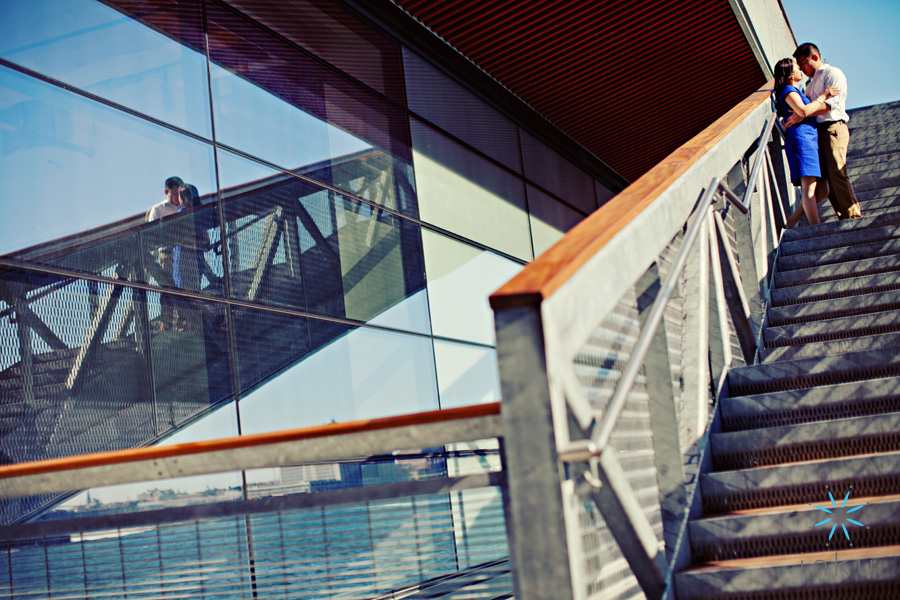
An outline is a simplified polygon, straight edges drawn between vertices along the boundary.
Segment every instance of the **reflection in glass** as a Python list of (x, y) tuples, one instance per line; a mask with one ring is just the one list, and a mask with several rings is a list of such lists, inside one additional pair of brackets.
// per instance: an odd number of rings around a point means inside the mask
[[(0, 277), (0, 382), (6, 426), (0, 432), (0, 462), (14, 463), (139, 446), (154, 442), (205, 413), (232, 393), (224, 310), (219, 306), (108, 284), (7, 269)], [(23, 498), (2, 503), (3, 520), (19, 518), (41, 506), (46, 499)]]
[(602, 206), (616, 195), (616, 193), (606, 187), (598, 181), (595, 180), (595, 190), (597, 198), (598, 208)]
[(497, 363), (496, 350), (479, 346), (435, 340), (434, 345), (440, 400), (442, 409), (492, 402), (499, 402), (501, 398), (499, 376)]
[[(38, 260), (70, 251), (72, 245), (108, 241), (143, 223), (146, 211), (163, 198), (165, 178), (175, 174), (196, 186), (201, 197), (215, 191), (213, 151), (210, 146), (0, 66), (0, 178), (4, 183), (4, 218), (0, 220), (0, 255), (21, 250), (27, 246), (56, 240), (55, 244), (33, 249), (26, 259)], [(71, 234), (79, 234), (68, 240), (56, 239)]]
[(3, 464), (135, 446), (157, 437), (150, 386), (145, 334), (135, 324), (135, 315), (145, 314), (146, 302), (140, 293), (122, 287), (13, 270), (0, 275), (0, 379), (3, 383), (4, 407), (10, 418), (0, 437)]
[(422, 235), (426, 269), (429, 304), (434, 335), (441, 336), (493, 345), (495, 338), (493, 315), (488, 302), (489, 295), (522, 269), (522, 265), (491, 253), (424, 229)]
[(331, 64), (398, 102), (403, 103), (403, 84), (399, 45), (365, 25), (328, 0), (292, 0), (289, 4), (262, 2), (258, 0), (231, 0), (229, 4)]
[(383, 205), (413, 216), (417, 215), (412, 177), (406, 117), (396, 108), (324, 67), (318, 62), (244, 18), (212, 4), (209, 11), (209, 30), (213, 100), (218, 141), (291, 171), (301, 173)]
[(526, 177), (586, 214), (593, 212), (597, 208), (593, 181), (590, 177), (547, 146), (536, 139), (525, 131), (520, 131), (523, 158)]
[(95, 0), (5, 0), (0, 7), (0, 56), (15, 63), (211, 139), (206, 62), (199, 0), (176, 2), (172, 0), (134, 0), (102, 3)]
[(506, 527), (501, 492), (497, 487), (456, 492), (450, 495), (456, 530), (456, 539), (457, 557), (461, 569), (481, 564), (491, 560), (506, 558), (509, 554), (507, 542)]
[(522, 180), (429, 128), (412, 118), (410, 124), (413, 141), (416, 178), (421, 219), (425, 221), (524, 260), (531, 260), (532, 254)]
[(272, 305), (287, 306), (317, 314), (351, 319), (426, 333), (429, 329), (426, 306), (419, 226), (378, 208), (348, 198), (281, 172), (276, 172), (222, 150), (219, 154), (221, 179), (229, 184), (224, 192), (227, 237), (232, 258), (231, 272), (232, 292), (235, 298)]
[[(290, 428), (435, 410), (438, 406), (432, 343), (430, 339), (410, 335), (386, 332), (365, 328), (357, 328), (339, 337), (333, 337), (327, 345), (320, 343), (317, 351), (285, 369), (276, 377), (241, 400), (239, 404), (242, 433), (247, 434), (275, 431)], [(309, 318), (306, 322), (310, 336), (321, 340), (337, 334), (335, 325)], [(259, 360), (250, 355), (255, 351), (252, 343), (239, 344), (237, 360)], [(255, 350), (259, 355), (265, 350)]]
[(314, 493), (324, 491), (442, 478), (447, 476), (447, 458), (440, 448), (435, 451), (407, 452), (401, 454), (372, 456), (358, 459), (248, 470), (246, 474), (248, 497), (261, 497), (300, 493)]
[(541, 254), (561, 238), (565, 233), (579, 222), (584, 219), (583, 215), (529, 184), (527, 188), (530, 215), (531, 229), (535, 254)]
[[(101, 514), (128, 513), (137, 511), (242, 499), (242, 477), (240, 471), (132, 483), (95, 488), (79, 493), (55, 507), (38, 520), (43, 521)], [(188, 443), (230, 437), (238, 435), (236, 408), (232, 402), (224, 405), (208, 414), (202, 419), (184, 427), (159, 444), (163, 446)]]
[(422, 117), (517, 172), (522, 173), (521, 156), (519, 149), (518, 128), (510, 121), (470, 93), (438, 72), (408, 50), (404, 49), (403, 57), (407, 88), (407, 101), (410, 109)]
[(157, 420), (161, 430), (172, 430), (230, 396), (232, 392), (231, 363), (229, 355), (227, 325), (224, 306), (165, 294), (150, 293), (151, 308), (155, 306), (158, 298), (159, 316), (150, 322), (150, 346), (153, 357), (153, 376), (156, 393)]

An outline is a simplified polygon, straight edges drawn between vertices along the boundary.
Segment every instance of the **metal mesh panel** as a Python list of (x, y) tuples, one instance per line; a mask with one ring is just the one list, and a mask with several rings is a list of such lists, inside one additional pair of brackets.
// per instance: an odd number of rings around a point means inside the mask
[[(727, 237), (727, 241), (731, 248), (734, 256), (736, 265), (740, 265), (740, 257), (738, 251), (736, 226), (735, 225), (735, 210), (733, 206), (729, 206), (728, 210), (722, 211), (723, 220)], [(728, 313), (728, 320), (733, 360), (734, 361), (732, 367), (735, 368), (746, 365), (731, 315), (730, 310)], [(723, 269), (728, 268), (728, 264), (723, 264)]]
[[(678, 278), (678, 284), (675, 288), (667, 304), (663, 322), (666, 336), (668, 357), (672, 381), (673, 398), (676, 412), (680, 419), (684, 413), (684, 377), (682, 339), (685, 317), (685, 279), (683, 269)], [(658, 259), (658, 273), (661, 285), (665, 281), (680, 250), (683, 240), (683, 232), (679, 232), (665, 248)]]
[[(224, 309), (212, 304), (103, 283), (10, 270), (0, 280), (5, 299), (0, 309), (0, 460), (6, 464), (139, 446), (157, 439), (231, 395), (231, 374)], [(0, 503), (3, 523), (12, 522), (45, 503), (47, 498), (23, 498)], [(164, 310), (171, 311), (167, 323), (161, 317)]]
[(53, 243), (24, 256), (28, 259), (76, 271), (143, 282), (153, 285), (219, 294), (223, 293), (221, 250), (214, 245), (220, 238), (218, 204), (211, 203), (148, 223), (136, 218), (125, 224), (118, 223), (60, 242)]
[(226, 205), (229, 238), (233, 240), (238, 260), (232, 262), (232, 295), (237, 298), (274, 305), (289, 306), (322, 315), (368, 321), (424, 287), (420, 237), (417, 228), (379, 209), (294, 179), (289, 179), (229, 200)]
[[(640, 334), (640, 325), (635, 290), (631, 288), (614, 309), (595, 330), (575, 359), (573, 366), (587, 396), (598, 415), (603, 415)], [(630, 485), (658, 539), (662, 540), (662, 523), (650, 426), (650, 417), (645, 375), (641, 372), (636, 379), (614, 430), (610, 443)], [(588, 598), (596, 599), (616, 599), (633, 597), (637, 582), (601, 514), (594, 508), (583, 506), (580, 510), (580, 521)]]
[[(452, 494), (442, 494), (168, 524), (81, 533), (21, 541), (0, 547), (0, 596), (20, 598), (149, 598), (168, 597), (232, 599), (245, 598), (332, 598), (357, 599), (377, 597), (494, 599), (511, 597), (511, 582), (506, 561), (506, 533), (499, 493), (494, 487)], [(459, 562), (459, 546), (468, 545), (469, 565)]]

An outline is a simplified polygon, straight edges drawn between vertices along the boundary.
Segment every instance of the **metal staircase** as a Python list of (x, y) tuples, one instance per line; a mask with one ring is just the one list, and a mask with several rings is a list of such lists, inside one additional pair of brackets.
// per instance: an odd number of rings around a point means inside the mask
[(848, 598), (871, 599), (900, 597), (900, 359), (900, 206), (898, 170), (894, 167), (899, 139), (890, 129), (900, 109), (900, 102), (852, 112), (850, 171), (865, 218), (839, 223), (826, 202), (820, 208), (824, 224), (786, 231), (781, 239), (757, 365), (730, 370), (721, 404), (720, 427), (711, 434), (711, 471), (700, 477), (703, 515), (689, 524), (693, 565), (676, 575), (677, 597), (681, 600), (713, 598)]

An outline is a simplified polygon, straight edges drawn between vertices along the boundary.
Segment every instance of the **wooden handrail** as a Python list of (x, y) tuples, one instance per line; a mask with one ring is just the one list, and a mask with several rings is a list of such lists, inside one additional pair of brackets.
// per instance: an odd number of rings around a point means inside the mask
[(498, 309), (540, 303), (549, 297), (608, 242), (714, 146), (731, 132), (739, 122), (748, 116), (762, 103), (768, 101), (773, 90), (773, 80), (765, 84), (659, 163), (611, 200), (576, 226), (554, 245), (528, 265), (490, 297), (491, 308)]
[(146, 447), (58, 458), (0, 466), (0, 480), (11, 478), (117, 464), (124, 464), (222, 451), (260, 447), (274, 444), (409, 426), (431, 424), (473, 418), (500, 415), (500, 403), (489, 403), (472, 406), (372, 419), (330, 424), (258, 434), (240, 436), (166, 446)]

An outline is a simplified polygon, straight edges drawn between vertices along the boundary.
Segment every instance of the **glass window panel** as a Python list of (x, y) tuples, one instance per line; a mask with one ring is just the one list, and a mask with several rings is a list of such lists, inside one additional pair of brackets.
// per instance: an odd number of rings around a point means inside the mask
[(212, 4), (209, 24), (212, 84), (217, 140), (290, 171), (299, 172), (381, 204), (415, 216), (416, 212), (406, 118), (398, 109), (326, 68), (305, 54), (241, 17)]
[(427, 230), (422, 231), (430, 312), (434, 335), (494, 345), (495, 335), (493, 316), (488, 301), (489, 296), (521, 269), (522, 265), (496, 255)]
[(595, 190), (598, 204), (598, 208), (602, 206), (616, 195), (616, 193), (606, 187), (598, 181), (595, 180)]
[(499, 402), (501, 398), (496, 350), (479, 346), (435, 340), (434, 345), (440, 400), (442, 409), (492, 402)]
[(229, 352), (226, 314), (224, 305), (152, 292), (148, 296), (148, 307), (151, 319), (149, 343), (153, 359), (153, 377), (156, 393), (157, 426), (161, 433), (173, 431), (188, 421), (209, 411), (211, 407), (232, 396), (231, 358)]
[[(68, 253), (73, 244), (98, 244), (107, 242), (143, 225), (146, 212), (155, 204), (166, 199), (164, 194), (165, 180), (174, 174), (195, 185), (201, 198), (215, 192), (214, 161), (211, 146), (7, 69), (0, 67), (0, 179), (4, 182), (6, 199), (0, 224), (0, 254), (19, 251), (26, 247), (57, 240), (22, 256), (33, 261)], [(84, 265), (85, 270), (96, 271), (97, 265)], [(72, 235), (69, 240), (57, 239)]]
[[(39, 274), (21, 270), (9, 270), (0, 277), (0, 378), (4, 391), (4, 406), (10, 417), (0, 439), (4, 464), (141, 446), (155, 442), (206, 413), (232, 393), (224, 310), (191, 300), (109, 284)], [(0, 504), (3, 519), (22, 517), (54, 497), (24, 498)], [(21, 376), (28, 371), (36, 376), (30, 380)]]
[[(361, 328), (341, 333), (336, 325), (315, 319), (308, 319), (305, 324), (310, 336), (317, 340), (317, 351), (285, 367), (278, 375), (239, 402), (242, 433), (247, 434), (274, 431), (291, 428), (436, 410), (438, 403), (432, 343), (428, 338)], [(238, 336), (238, 359), (243, 363), (245, 356), (254, 351), (254, 344)], [(240, 316), (252, 320), (258, 317)]]
[[(88, 516), (95, 514), (110, 514), (242, 499), (243, 486), (241, 471), (139, 482), (94, 488), (77, 494), (59, 505), (38, 520), (49, 520)], [(238, 436), (236, 406), (229, 403), (182, 429), (159, 444), (164, 446)]]
[(403, 57), (407, 87), (407, 101), (410, 109), (429, 121), (519, 173), (523, 172), (519, 147), (518, 128), (498, 112), (433, 68), (404, 48)]
[(294, 0), (288, 5), (280, 5), (258, 0), (230, 0), (229, 4), (352, 76), (399, 102), (403, 102), (403, 87), (399, 45), (364, 25), (331, 2), (320, 0)]
[(139, 0), (100, 2), (93, 0), (5, 0), (0, 7), (0, 57), (211, 139), (211, 126), (205, 50), (199, 1)]
[(524, 260), (531, 260), (532, 254), (522, 180), (429, 128), (412, 118), (411, 127), (420, 214), (423, 220)]
[[(466, 490), (450, 494), (454, 518), (456, 537), (457, 560), (461, 569), (508, 557), (509, 553), (507, 542), (506, 527), (501, 491), (498, 487)], [(506, 582), (495, 581), (494, 593), (502, 595)]]
[(527, 178), (588, 214), (595, 210), (596, 204), (593, 180), (589, 176), (566, 160), (554, 151), (524, 131), (520, 131), (525, 173)]
[(376, 208), (220, 150), (220, 175), (225, 187), (223, 191), (231, 264), (232, 290), (234, 297), (254, 302), (291, 307), (317, 314), (346, 318), (425, 333), (430, 333), (419, 225)]
[(585, 216), (532, 186), (527, 185), (531, 227), (535, 254), (540, 255), (562, 237), (570, 229), (583, 219)]

